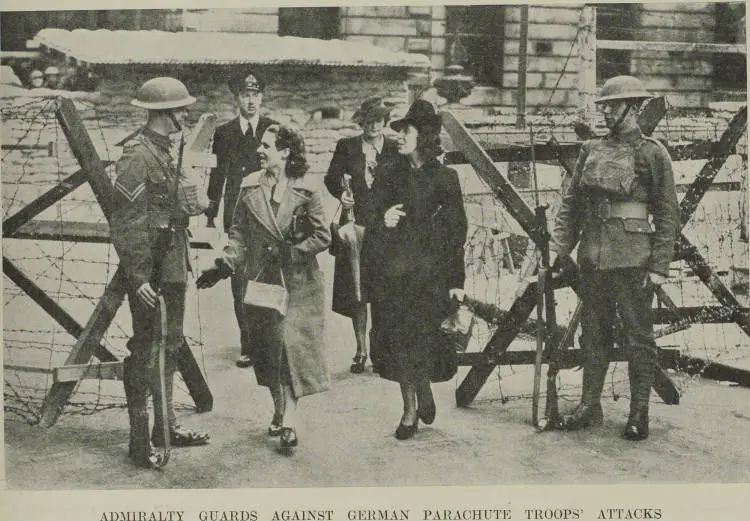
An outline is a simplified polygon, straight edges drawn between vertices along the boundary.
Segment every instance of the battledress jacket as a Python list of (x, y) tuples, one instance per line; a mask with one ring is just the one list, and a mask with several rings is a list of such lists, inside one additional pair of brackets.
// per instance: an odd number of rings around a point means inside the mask
[[(578, 157), (573, 178), (564, 195), (561, 207), (552, 228), (552, 239), (550, 247), (560, 255), (569, 255), (580, 241), (577, 260), (582, 268), (601, 270), (624, 268), (642, 268), (667, 276), (679, 225), (679, 210), (670, 157), (663, 145), (654, 139), (646, 137), (637, 128), (622, 135), (610, 135), (585, 142)], [(644, 203), (648, 212), (647, 218), (607, 218), (607, 205), (621, 203)]]
[[(190, 199), (195, 197), (195, 186), (178, 185), (177, 204), (173, 204), (174, 190), (170, 190), (177, 174), (170, 153), (170, 139), (148, 129), (144, 129), (124, 145), (122, 157), (117, 161), (113, 195), (114, 209), (110, 221), (112, 239), (130, 288), (134, 290), (151, 279), (155, 261), (161, 261), (161, 283), (186, 283), (190, 268), (188, 227), (189, 215), (183, 211)], [(165, 254), (159, 259), (156, 252), (159, 230), (169, 226), (170, 220), (176, 228)]]
[[(281, 322), (281, 342), (262, 347), (270, 352), (262, 358), (270, 363), (268, 367), (255, 367), (258, 384), (272, 386), (280, 370), (278, 363), (282, 358), (282, 351), (286, 355), (293, 389), (297, 397), (328, 390), (329, 376), (325, 353), (325, 301), (324, 280), (315, 255), (328, 248), (331, 238), (319, 191), (307, 177), (289, 179), (276, 213), (269, 202), (271, 184), (265, 170), (251, 174), (244, 180), (229, 233), (229, 242), (217, 264), (228, 267), (233, 273), (244, 273), (246, 279), (258, 277), (258, 281), (279, 284), (278, 269), (282, 267), (289, 296), (288, 312)], [(289, 230), (296, 215), (304, 215), (309, 222), (310, 235), (289, 248), (289, 258), (280, 264), (269, 262), (267, 250), (269, 246), (288, 244)]]

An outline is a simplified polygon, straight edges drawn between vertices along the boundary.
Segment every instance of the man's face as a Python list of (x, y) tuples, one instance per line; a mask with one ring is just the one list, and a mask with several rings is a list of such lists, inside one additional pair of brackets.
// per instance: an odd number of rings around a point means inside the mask
[(258, 152), (261, 168), (267, 169), (276, 172), (283, 172), (289, 152), (288, 147), (277, 151), (276, 146), (276, 134), (271, 132), (264, 132), (261, 142), (258, 148)]
[(605, 102), (599, 104), (599, 109), (604, 115), (607, 128), (612, 130), (616, 123), (621, 120), (622, 115), (628, 108), (627, 102), (623, 100), (614, 100)]
[[(185, 122), (187, 121), (188, 111), (186, 107), (179, 107), (181, 108), (172, 109), (172, 114), (181, 127), (184, 129)], [(181, 130), (174, 123), (169, 117), (172, 129), (171, 132), (177, 132)]]
[(369, 140), (376, 140), (383, 134), (383, 130), (385, 126), (385, 121), (383, 118), (378, 120), (371, 120), (363, 121), (361, 124), (365, 138)]
[(45, 82), (46, 86), (50, 88), (54, 88), (58, 86), (59, 82), (59, 75), (55, 74), (49, 74), (45, 76)]
[(236, 104), (242, 117), (246, 119), (251, 119), (259, 112), (262, 101), (263, 94), (261, 92), (253, 90), (242, 90), (234, 95)]

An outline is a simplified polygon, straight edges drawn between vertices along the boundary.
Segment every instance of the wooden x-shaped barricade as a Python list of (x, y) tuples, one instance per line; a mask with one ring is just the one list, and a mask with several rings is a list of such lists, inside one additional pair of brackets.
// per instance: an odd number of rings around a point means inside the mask
[[(46, 370), (17, 366), (4, 366), (9, 369), (52, 373), (53, 384), (47, 393), (41, 412), (40, 423), (45, 426), (52, 426), (59, 417), (80, 380), (86, 378), (122, 379), (122, 362), (102, 344), (101, 340), (114, 318), (126, 295), (125, 275), (121, 267), (117, 269), (85, 326), (81, 326), (72, 316), (30, 279), (7, 257), (3, 256), (3, 272), (21, 289), (70, 334), (77, 339), (63, 366)], [(102, 161), (72, 101), (61, 97), (57, 102), (56, 116), (73, 153), (81, 168), (27, 205), (15, 214), (3, 221), (3, 237), (7, 239), (58, 240), (105, 243), (110, 241), (107, 223), (94, 223), (32, 220), (38, 215), (88, 181), (108, 222), (112, 212), (112, 187), (106, 169), (112, 162)], [(178, 354), (177, 367), (199, 412), (210, 411), (213, 405), (213, 397), (200, 369), (185, 339)], [(190, 246), (205, 249), (212, 247), (208, 242), (193, 242)], [(90, 364), (92, 357), (96, 357), (100, 363)]]
[[(523, 146), (487, 151), (477, 142), (451, 112), (445, 110), (441, 114), (444, 127), (458, 151), (446, 155), (447, 163), (469, 163), (538, 248), (544, 247), (544, 237), (535, 214), (504, 175), (496, 167), (493, 162), (541, 160), (557, 160), (569, 176), (573, 173), (572, 159), (577, 155), (578, 145), (563, 147), (555, 143), (537, 146), (532, 154), (529, 146)], [(501, 324), (487, 343), (482, 352), (459, 354), (459, 365), (472, 366), (455, 393), (458, 406), (467, 406), (472, 402), (497, 365), (534, 364), (534, 351), (508, 351), (509, 347), (529, 318), (537, 303), (537, 282), (531, 282), (514, 302), (506, 315), (507, 324)], [(750, 317), (734, 295), (719, 278), (699, 252), (681, 232), (676, 247), (675, 260), (684, 260), (722, 305), (711, 308), (679, 308), (681, 319), (694, 322), (735, 323), (750, 337)], [(670, 149), (673, 155), (678, 151), (682, 159), (697, 159), (700, 154), (708, 152), (708, 159), (680, 203), (681, 229), (685, 227), (719, 171), (733, 151), (745, 131), (747, 122), (747, 110), (744, 106), (734, 117), (718, 142), (712, 143), (707, 151), (704, 146), (683, 150)], [(666, 112), (663, 98), (657, 98), (646, 107), (638, 121), (645, 134), (650, 135)], [(704, 376), (715, 376), (750, 386), (750, 372), (724, 366), (717, 371), (704, 371)], [(562, 368), (574, 367), (582, 363), (581, 350), (564, 350), (560, 360)], [(676, 367), (684, 362), (676, 350), (661, 350), (661, 363), (666, 366)], [(549, 290), (550, 298), (555, 289), (571, 285), (575, 288), (575, 278), (569, 275), (554, 279)], [(655, 308), (655, 319), (659, 324), (669, 320), (669, 314)], [(544, 360), (548, 362), (552, 352), (561, 346), (553, 346), (545, 350)], [(614, 352), (612, 361), (626, 361), (622, 352)]]

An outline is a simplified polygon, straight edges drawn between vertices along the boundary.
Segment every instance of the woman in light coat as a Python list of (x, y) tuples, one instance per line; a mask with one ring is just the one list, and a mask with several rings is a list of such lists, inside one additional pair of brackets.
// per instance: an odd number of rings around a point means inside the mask
[(304, 175), (308, 168), (303, 137), (298, 131), (286, 126), (273, 125), (266, 130), (258, 150), (262, 170), (248, 175), (243, 184), (229, 234), (229, 243), (213, 268), (204, 271), (198, 281), (198, 288), (210, 287), (221, 278), (240, 272), (246, 281), (254, 281), (285, 286), (289, 295), (288, 308), (285, 315), (246, 294), (246, 300), (255, 300), (254, 305), (247, 305), (247, 317), (254, 339), (259, 345), (258, 359), (254, 365), (258, 383), (269, 388), (274, 403), (274, 416), (268, 431), (270, 436), (281, 436), (281, 449), (288, 449), (297, 445), (298, 441), (295, 425), (296, 406), (300, 397), (327, 390), (330, 384), (324, 348), (324, 286), (316, 255), (328, 247), (331, 239), (319, 192)]

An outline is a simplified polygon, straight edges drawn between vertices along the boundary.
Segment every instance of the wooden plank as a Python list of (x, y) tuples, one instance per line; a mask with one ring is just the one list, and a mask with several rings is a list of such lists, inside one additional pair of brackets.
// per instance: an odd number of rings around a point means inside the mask
[(3, 367), (4, 370), (23, 372), (33, 373), (48, 374), (53, 374), (54, 370), (50, 368), (37, 367), (33, 366), (27, 366), (8, 364), (4, 364)]
[[(126, 295), (126, 277), (123, 269), (119, 267), (113, 278), (107, 286), (94, 311), (90, 317), (85, 327), (77, 336), (77, 342), (72, 348), (66, 360), (65, 365), (75, 365), (88, 363), (115, 316)], [(56, 381), (48, 392), (40, 413), (40, 424), (47, 427), (54, 425), (76, 387), (76, 381)], [(104, 362), (112, 362), (117, 360), (113, 357), (109, 360), (100, 360)]]
[[(83, 328), (74, 318), (63, 309), (40, 288), (20, 271), (11, 260), (3, 255), (3, 271), (7, 277), (21, 289), (70, 334), (77, 338), (82, 334)], [(94, 348), (94, 354), (100, 361), (113, 361), (117, 358), (111, 353), (101, 344), (97, 344)]]
[(10, 236), (23, 225), (45, 210), (53, 205), (80, 186), (88, 180), (88, 174), (82, 169), (69, 176), (49, 190), (24, 207), (15, 214), (9, 217), (3, 221), (3, 236)]
[[(679, 318), (691, 322), (706, 324), (721, 324), (734, 322), (732, 316), (735, 312), (729, 312), (726, 307), (718, 306), (699, 306), (695, 307), (679, 307)], [(653, 308), (654, 324), (668, 324), (675, 321), (669, 309)], [(739, 306), (736, 308), (736, 313), (743, 314), (749, 314), (750, 308)]]
[(650, 51), (685, 52), (692, 53), (733, 54), (744, 54), (747, 47), (743, 44), (717, 43), (689, 42), (675, 42), (632, 40), (597, 40), (597, 49), (603, 49), (637, 51), (643, 50)]
[(177, 353), (177, 367), (181, 374), (190, 395), (195, 403), (197, 412), (207, 412), (212, 410), (213, 406), (213, 397), (209, 387), (184, 337), (181, 348)]
[(92, 364), (77, 364), (58, 367), (53, 370), (54, 383), (76, 383), (83, 379), (118, 380), (123, 380), (123, 362), (121, 361)]
[(93, 143), (78, 113), (72, 100), (65, 98), (60, 98), (58, 102), (57, 118), (67, 139), (73, 154), (83, 170), (87, 172), (90, 184), (97, 200), (108, 221), (113, 209), (112, 188), (110, 180), (105, 170), (105, 163), (100, 159)]
[(705, 164), (694, 180), (690, 189), (680, 202), (681, 222), (683, 226), (688, 222), (695, 211), (700, 201), (712, 183), (714, 179), (745, 132), (747, 125), (747, 109), (745, 105), (733, 118), (714, 149), (714, 157)]
[(444, 126), (454, 143), (465, 155), (474, 168), (476, 172), (496, 193), (508, 212), (520, 225), (524, 231), (537, 245), (541, 245), (543, 239), (537, 228), (537, 223), (534, 213), (521, 197), (513, 186), (494, 164), (492, 159), (450, 111), (441, 111), (441, 115)]
[[(20, 239), (62, 241), (91, 243), (107, 243), (111, 242), (108, 224), (76, 221), (34, 220), (23, 225), (14, 233), (6, 238)], [(192, 237), (190, 243), (191, 247), (197, 249), (215, 249), (208, 234), (196, 230), (196, 236)]]
[[(457, 353), (458, 363), (461, 366), (471, 366), (477, 368), (485, 368), (492, 371), (496, 365), (534, 365), (535, 351), (524, 350), (526, 351), (506, 351), (502, 353), (486, 352), (473, 352)], [(561, 354), (561, 368), (568, 369), (580, 366), (584, 363), (583, 349), (564, 349)], [(676, 349), (666, 348), (660, 350), (660, 364), (667, 367), (677, 367), (680, 356), (680, 352)], [(625, 349), (615, 348), (610, 353), (610, 362), (628, 362), (628, 354)], [(542, 356), (543, 363), (548, 364), (550, 360), (551, 352), (547, 349)]]
[(714, 361), (709, 361), (695, 357), (683, 357), (680, 361), (680, 367), (689, 374), (700, 374), (702, 377), (720, 381), (727, 381), (737, 383), (745, 387), (750, 387), (750, 371)]

